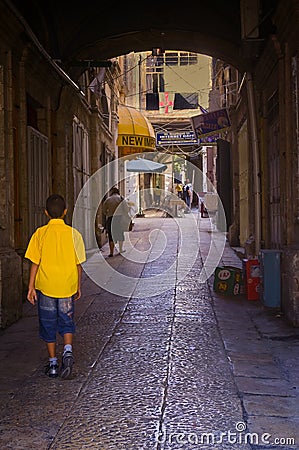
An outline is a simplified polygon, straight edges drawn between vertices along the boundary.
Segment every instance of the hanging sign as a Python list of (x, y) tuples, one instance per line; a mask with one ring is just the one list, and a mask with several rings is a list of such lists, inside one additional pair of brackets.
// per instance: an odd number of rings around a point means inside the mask
[(219, 133), (219, 131), (227, 130), (230, 126), (230, 121), (226, 109), (219, 110), (196, 116), (190, 118), (193, 129), (195, 134), (199, 139)]
[(159, 146), (180, 145), (198, 145), (198, 140), (195, 135), (193, 131), (190, 131), (182, 133), (174, 132), (160, 133), (156, 133), (156, 145)]

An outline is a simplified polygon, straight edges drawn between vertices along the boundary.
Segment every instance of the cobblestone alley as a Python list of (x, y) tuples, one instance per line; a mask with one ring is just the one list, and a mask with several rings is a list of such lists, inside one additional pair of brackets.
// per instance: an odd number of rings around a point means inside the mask
[[(83, 449), (104, 450), (237, 449), (299, 449), (298, 375), (299, 371), (299, 331), (289, 326), (283, 318), (264, 309), (259, 301), (247, 301), (244, 295), (223, 298), (213, 292), (213, 275), (203, 282), (203, 274), (209, 273), (208, 254), (215, 249), (208, 219), (198, 219), (195, 213), (180, 219), (153, 217), (137, 218), (124, 254), (109, 258), (106, 246), (100, 252), (89, 256), (83, 280), (83, 296), (76, 304), (77, 330), (74, 343), (75, 363), (72, 380), (48, 379), (42, 372), (47, 359), (44, 345), (38, 338), (37, 309), (28, 304), (24, 305), (24, 318), (0, 333), (0, 350), (1, 364), (0, 381), (1, 415), (0, 450), (79, 450)], [(220, 263), (241, 267), (241, 259), (226, 243)], [(198, 243), (188, 223), (199, 221), (200, 232)]]

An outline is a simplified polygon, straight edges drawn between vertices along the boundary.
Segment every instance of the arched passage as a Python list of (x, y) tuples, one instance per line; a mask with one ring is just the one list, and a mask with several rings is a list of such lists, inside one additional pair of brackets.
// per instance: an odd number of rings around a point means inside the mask
[[(2, 27), (1, 65), (6, 70), (3, 79), (8, 80), (6, 96), (9, 100), (5, 125), (5, 137), (10, 145), (4, 145), (10, 152), (8, 161), (12, 161), (13, 133), (18, 137), (23, 146), (22, 151), (26, 155), (25, 140), (25, 90), (34, 92), (40, 101), (38, 120), (40, 128), (51, 137), (54, 149), (58, 139), (57, 154), (61, 154), (61, 149), (66, 150), (66, 156), (58, 160), (68, 169), (71, 150), (68, 127), (52, 128), (53, 93), (58, 87), (57, 78), (62, 85), (70, 77), (68, 89), (72, 90), (84, 70), (96, 60), (103, 61), (132, 52), (145, 51), (158, 47), (170, 50), (184, 50), (216, 57), (235, 67), (241, 72), (253, 72), (253, 77), (246, 80), (255, 82), (258, 92), (256, 109), (251, 106), (251, 116), (248, 116), (251, 135), (248, 140), (254, 148), (255, 159), (248, 164), (249, 170), (253, 166), (255, 186), (262, 180), (263, 198), (265, 212), (263, 222), (264, 245), (290, 246), (283, 262), (291, 280), (296, 272), (298, 233), (298, 198), (294, 193), (298, 192), (298, 156), (293, 149), (298, 147), (298, 13), (298, 3), (294, 0), (232, 0), (228, 2), (217, 0), (184, 5), (180, 2), (172, 2), (170, 6), (161, 2), (153, 2), (136, 10), (136, 6), (130, 3), (88, 2), (84, 4), (53, 1), (22, 0), (2, 0), (1, 7), (6, 20)], [(269, 163), (272, 148), (267, 141), (272, 120), (279, 132), (275, 141), (276, 159), (272, 177)], [(98, 143), (102, 147), (100, 159), (93, 153), (92, 163), (104, 162), (106, 154), (112, 156), (108, 143), (104, 140), (100, 143), (96, 139), (90, 144), (95, 148)], [(26, 45), (32, 64), (18, 66), (18, 55)], [(242, 142), (239, 131), (246, 114), (239, 109), (235, 116), (236, 132)], [(286, 297), (298, 299), (298, 291), (296, 286), (287, 291), (284, 287)], [(271, 226), (274, 217), (283, 227), (275, 226), (277, 237), (273, 242)], [(3, 197), (8, 206), (14, 202), (9, 197), (11, 189), (6, 189)], [(16, 112), (11, 119), (11, 105), (22, 112), (19, 121)], [(9, 229), (14, 220), (12, 213), (2, 230)], [(94, 121), (89, 109), (86, 123), (92, 128)], [(259, 154), (257, 146), (258, 139), (263, 139), (263, 154)], [(62, 67), (66, 76), (54, 72), (53, 67)], [(272, 201), (274, 213), (268, 213), (267, 204)], [(256, 164), (260, 156), (262, 160), (261, 175)], [(252, 125), (258, 115), (257, 125), (253, 134)], [(82, 110), (87, 105), (82, 101), (79, 106)], [(238, 154), (237, 143), (233, 151)], [(239, 174), (237, 164), (234, 173)], [(23, 94), (8, 97), (18, 92)], [(243, 103), (245, 111), (248, 102)], [(16, 215), (21, 224), (21, 216)], [(259, 8), (253, 9), (258, 2)], [(27, 238), (24, 232), (22, 239)]]
[[(247, 2), (236, 0), (225, 2), (217, 0), (184, 5), (180, 2), (173, 2), (169, 5), (158, 2), (152, 2), (146, 7), (139, 8), (128, 2), (117, 2), (112, 5), (108, 2), (102, 2), (99, 6), (93, 2), (86, 3), (83, 8), (80, 3), (73, 3), (53, 1), (49, 7), (49, 2), (30, 0), (26, 2), (14, 0), (10, 3), (18, 8), (21, 20), (25, 19), (51, 57), (57, 60), (74, 77), (81, 70), (74, 66), (74, 60), (108, 59), (125, 53), (149, 50), (154, 47), (161, 47), (165, 49), (186, 50), (218, 57), (242, 71), (249, 67), (256, 57), (258, 49), (265, 34), (271, 30), (271, 15), (275, 9), (277, 1), (261, 1), (259, 10), (249, 12)], [(258, 42), (244, 38), (242, 11), (246, 12), (244, 22), (249, 17), (249, 26), (261, 28)]]

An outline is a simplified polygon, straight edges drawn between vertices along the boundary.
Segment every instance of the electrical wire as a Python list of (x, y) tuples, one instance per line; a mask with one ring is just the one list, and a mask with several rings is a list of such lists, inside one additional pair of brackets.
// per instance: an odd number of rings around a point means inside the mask
[[(152, 127), (156, 130), (160, 128), (164, 132), (170, 132), (170, 130), (165, 127), (171, 127), (171, 125), (175, 123), (178, 119), (178, 117), (174, 117), (162, 126), (158, 127)], [(140, 60), (136, 65), (132, 67), (125, 72), (116, 77), (112, 77), (112, 80), (116, 80), (121, 77), (126, 75), (129, 72), (135, 69), (140, 65)], [(174, 70), (172, 66), (169, 66), (169, 64), (165, 64), (180, 78), (187, 83), (194, 89), (198, 92), (204, 91), (196, 89), (196, 88), (181, 76)], [(139, 111), (149, 111), (145, 108), (139, 108), (120, 102), (119, 101), (119, 105)], [(138, 95), (147, 93), (151, 91), (151, 89), (147, 89), (149, 90), (144, 90), (140, 92), (131, 94), (126, 96), (126, 98), (131, 97)], [(110, 89), (117, 98), (118, 96), (118, 92), (114, 84), (111, 85), (109, 84)], [(192, 131), (191, 123), (190, 125), (185, 126), (184, 130)], [(141, 60), (143, 62), (152, 56), (150, 54)], [(109, 118), (109, 114), (102, 113), (104, 118)], [(111, 103), (112, 97), (106, 96), (106, 97)], [(219, 70), (215, 76), (215, 80), (220, 72)], [(140, 122), (140, 126), (145, 124)], [(137, 120), (138, 125), (138, 119), (136, 118), (134, 119)], [(197, 110), (192, 110), (195, 112)], [(176, 132), (180, 132), (180, 130)], [(182, 110), (177, 110), (180, 111)]]

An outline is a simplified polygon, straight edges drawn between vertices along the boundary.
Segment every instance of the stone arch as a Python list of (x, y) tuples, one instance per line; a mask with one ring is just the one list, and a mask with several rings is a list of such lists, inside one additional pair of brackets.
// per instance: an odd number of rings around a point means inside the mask
[(199, 53), (219, 58), (242, 71), (247, 69), (252, 60), (244, 49), (241, 30), (240, 0), (201, 2), (185, 5), (180, 2), (173, 1), (169, 4), (159, 1), (153, 1), (146, 7), (141, 8), (129, 2), (101, 2), (98, 7), (94, 2), (87, 2), (82, 9), (82, 4), (74, 2), (70, 8), (68, 3), (55, 0), (50, 5), (44, 0), (38, 2), (38, 17), (36, 13), (36, 0), (25, 1), (13, 0), (19, 11), (22, 18), (26, 20), (33, 31), (50, 56), (58, 60), (71, 76), (78, 75), (81, 70), (73, 66), (73, 61), (80, 59), (108, 59), (131, 52), (148, 51), (156, 47), (161, 47), (167, 50), (181, 50)]
[[(244, 56), (241, 43), (220, 39), (219, 37), (211, 35), (205, 35), (198, 31), (178, 30), (172, 30), (165, 33), (158, 30), (142, 30), (134, 32), (129, 32), (125, 34), (110, 36), (99, 41), (94, 41), (81, 48), (77, 48), (76, 58), (81, 59), (94, 59), (95, 55), (99, 55), (103, 59), (108, 59), (128, 53), (132, 51), (137, 52), (148, 51), (154, 48), (161, 48), (167, 50), (180, 50), (203, 54), (218, 58), (237, 68), (241, 71), (245, 71), (249, 61)], [(70, 66), (70, 71), (72, 69), (70, 60), (66, 64)]]

